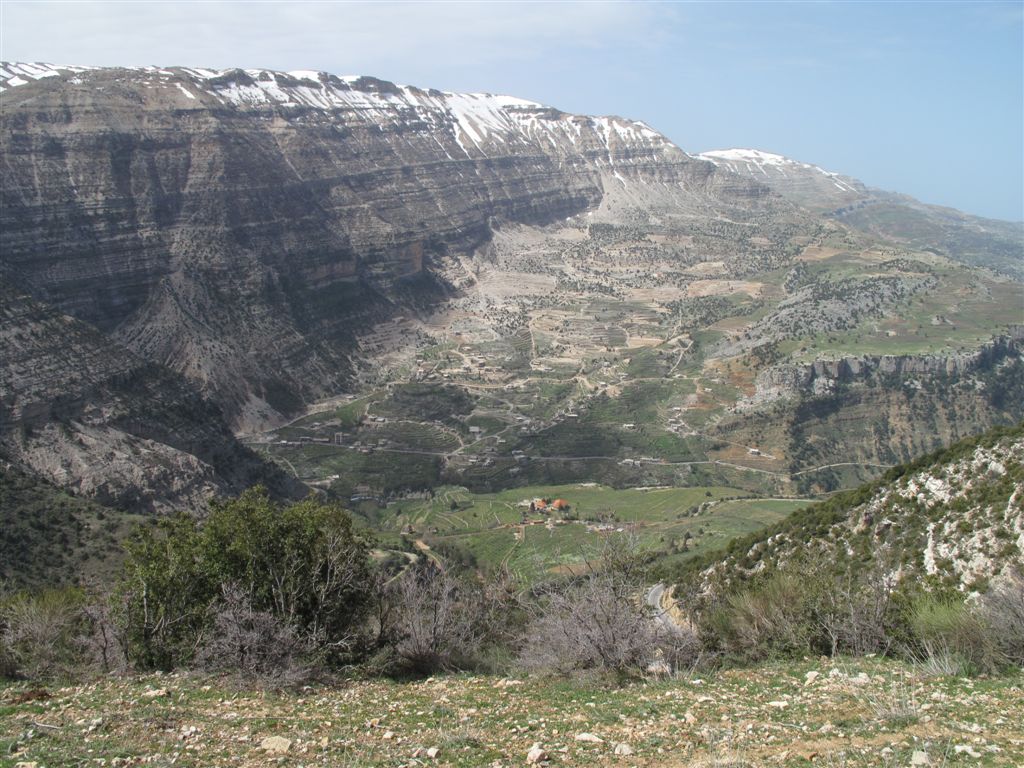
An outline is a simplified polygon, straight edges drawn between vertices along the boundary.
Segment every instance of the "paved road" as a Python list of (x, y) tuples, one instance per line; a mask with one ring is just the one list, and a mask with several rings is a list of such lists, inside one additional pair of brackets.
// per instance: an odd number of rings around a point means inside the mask
[(674, 621), (666, 610), (663, 609), (662, 604), (663, 595), (667, 587), (664, 583), (659, 582), (648, 589), (645, 599), (647, 604), (653, 609), (655, 619), (666, 627), (670, 629), (675, 627)]

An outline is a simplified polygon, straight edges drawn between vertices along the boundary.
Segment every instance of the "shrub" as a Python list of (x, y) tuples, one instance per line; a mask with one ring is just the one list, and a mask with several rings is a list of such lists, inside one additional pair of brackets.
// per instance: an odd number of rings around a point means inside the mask
[(20, 593), (7, 600), (0, 610), (0, 646), (2, 650), (4, 673), (9, 676), (20, 676), (32, 679), (60, 678), (71, 679), (85, 674), (120, 672), (126, 667), (121, 635), (110, 618), (109, 607), (104, 599), (96, 598), (90, 602), (88, 595), (81, 589), (49, 590), (34, 594)]
[(217, 611), (214, 605), (224, 597), (224, 585), (234, 585), (244, 593), (254, 614), (270, 614), (299, 635), (330, 664), (347, 659), (358, 639), (372, 594), (366, 544), (354, 533), (349, 515), (339, 507), (310, 500), (284, 506), (273, 501), (258, 487), (233, 500), (214, 502), (204, 524), (185, 514), (161, 521), (156, 529), (144, 529), (130, 545), (122, 587), (125, 600), (125, 621), (132, 658), (142, 667), (168, 669), (191, 662), (213, 628)]
[(645, 674), (649, 670), (656, 672), (671, 672), (692, 662), (698, 645), (692, 633), (663, 624), (652, 617), (641, 599), (646, 585), (649, 554), (640, 551), (634, 538), (623, 541), (609, 542), (598, 557), (585, 563), (588, 573), (567, 582), (549, 586), (541, 595), (532, 620), (527, 627), (520, 654), (520, 664), (527, 670), (568, 675), (590, 672), (615, 675), (621, 679)]
[(570, 674), (585, 671), (612, 672), (622, 677), (642, 674), (655, 655), (656, 647), (655, 625), (637, 599), (638, 591), (627, 586), (627, 582), (609, 574), (592, 574), (563, 588), (550, 590), (544, 598), (542, 607), (528, 629), (528, 634), (519, 660), (527, 670)]
[(407, 667), (419, 673), (468, 668), (474, 665), (487, 639), (486, 606), (479, 584), (453, 576), (450, 572), (441, 570), (429, 561), (423, 560), (409, 569), (392, 585), (390, 598), (394, 606), (393, 643), (394, 651)]
[(303, 656), (308, 650), (308, 642), (299, 636), (294, 627), (269, 611), (255, 610), (249, 596), (237, 584), (223, 586), (221, 600), (213, 606), (213, 620), (211, 632), (197, 653), (196, 663), (199, 668), (211, 671), (229, 672), (249, 683), (263, 683), (275, 686), (294, 684), (305, 678), (309, 668), (303, 663)]
[(1004, 575), (981, 599), (978, 611), (990, 634), (994, 645), (1008, 663), (1024, 667), (1024, 575), (1018, 570)]
[(775, 572), (757, 584), (730, 595), (706, 613), (701, 625), (705, 643), (716, 650), (745, 661), (752, 661), (774, 656), (804, 654), (818, 649), (819, 627), (814, 610), (814, 596), (809, 580), (787, 572)]
[(1001, 665), (999, 651), (993, 636), (979, 612), (971, 610), (966, 604), (954, 598), (944, 598), (925, 593), (915, 602), (911, 623), (917, 642), (916, 654), (936, 669), (947, 669), (958, 667), (958, 672), (964, 674), (996, 671)]

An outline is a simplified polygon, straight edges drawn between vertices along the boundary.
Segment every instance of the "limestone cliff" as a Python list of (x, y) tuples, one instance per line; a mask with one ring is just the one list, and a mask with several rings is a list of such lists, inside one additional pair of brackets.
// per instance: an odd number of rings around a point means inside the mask
[(352, 369), (353, 331), (400, 310), (411, 284), (419, 302), (450, 292), (432, 267), (485, 241), (495, 220), (540, 225), (599, 208), (608, 183), (654, 188), (677, 212), (698, 215), (727, 211), (736, 219), (781, 202), (767, 188), (689, 156), (644, 123), (613, 117), (594, 118), (566, 114), (534, 102), (493, 95), (444, 93), (367, 78), (341, 78), (324, 73), (186, 69), (90, 69), (4, 63), (0, 68), (4, 86), (0, 136), (3, 154), (2, 250), (4, 276), (36, 297), (110, 335), (142, 358), (171, 368), (221, 405), (235, 426), (257, 426), (278, 420), (313, 398), (342, 390)]
[(190, 387), (179, 376), (124, 349), (93, 328), (0, 283), (0, 454), (48, 481), (105, 504), (140, 513), (181, 508), (201, 509), (212, 494), (234, 493), (260, 482), (278, 494), (300, 496), (304, 488), (236, 442), (219, 408)]

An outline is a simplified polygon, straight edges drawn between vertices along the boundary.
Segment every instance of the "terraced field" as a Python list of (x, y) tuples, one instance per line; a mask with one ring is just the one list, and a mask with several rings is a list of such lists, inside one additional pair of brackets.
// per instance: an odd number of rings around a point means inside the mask
[[(643, 549), (661, 553), (675, 562), (723, 545), (736, 536), (755, 531), (780, 519), (793, 510), (808, 505), (804, 499), (753, 499), (742, 489), (720, 486), (683, 488), (614, 489), (592, 483), (527, 487), (490, 494), (474, 494), (461, 487), (443, 487), (429, 500), (401, 500), (388, 505), (377, 517), (377, 525), (403, 533), (408, 539), (422, 539), (436, 549), (456, 548), (484, 570), (503, 565), (530, 582), (593, 558), (608, 538), (634, 537)], [(562, 499), (570, 505), (566, 511), (530, 511), (530, 503), (540, 499)]]

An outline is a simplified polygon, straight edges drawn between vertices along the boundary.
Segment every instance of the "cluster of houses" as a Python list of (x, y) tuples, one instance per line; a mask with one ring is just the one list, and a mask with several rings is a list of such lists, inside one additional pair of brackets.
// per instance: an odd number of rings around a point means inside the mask
[(529, 512), (532, 514), (551, 514), (555, 513), (560, 514), (567, 512), (571, 509), (571, 504), (566, 500), (559, 498), (554, 499), (544, 498), (537, 498), (529, 502)]

